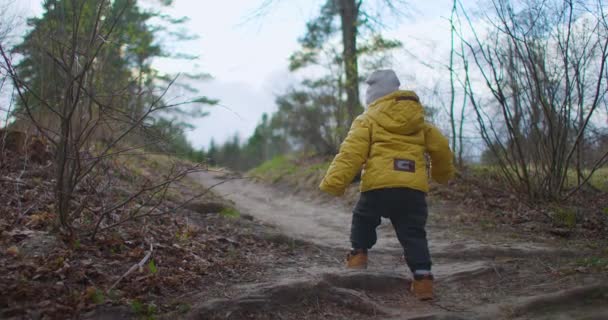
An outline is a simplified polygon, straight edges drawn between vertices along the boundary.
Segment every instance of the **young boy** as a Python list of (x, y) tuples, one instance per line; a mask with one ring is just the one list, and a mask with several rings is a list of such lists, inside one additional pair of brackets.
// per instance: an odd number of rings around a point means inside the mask
[(352, 250), (347, 258), (347, 267), (362, 269), (367, 268), (367, 251), (377, 242), (376, 229), (383, 217), (390, 219), (405, 253), (406, 261), (414, 276), (411, 289), (417, 299), (426, 300), (433, 298), (433, 277), (431, 273), (431, 262), (425, 230), (427, 215), (426, 193), (429, 189), (426, 166), (425, 153), (429, 153), (431, 160), (431, 177), (439, 183), (447, 183), (454, 173), (452, 154), (447, 140), (437, 128), (425, 121), (423, 109), (415, 92), (399, 90), (400, 83), (393, 70), (380, 70), (372, 73), (366, 81), (369, 86), (366, 92), (367, 110), (354, 121), (347, 136), (320, 185), (323, 191), (340, 196), (363, 167), (360, 198), (353, 211), (351, 234)]

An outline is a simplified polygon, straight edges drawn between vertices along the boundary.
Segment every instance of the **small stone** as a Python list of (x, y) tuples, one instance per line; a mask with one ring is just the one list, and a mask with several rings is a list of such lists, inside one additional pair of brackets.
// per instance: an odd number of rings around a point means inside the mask
[(11, 256), (18, 256), (19, 254), (19, 248), (18, 250), (17, 246), (10, 246), (6, 251), (7, 254)]

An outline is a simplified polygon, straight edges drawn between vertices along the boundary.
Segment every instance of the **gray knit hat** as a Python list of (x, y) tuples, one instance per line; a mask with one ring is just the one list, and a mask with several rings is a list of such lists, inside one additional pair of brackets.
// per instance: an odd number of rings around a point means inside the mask
[(366, 92), (366, 104), (369, 105), (376, 100), (393, 92), (399, 90), (400, 82), (393, 70), (388, 69), (386, 70), (379, 70), (375, 71), (369, 76), (365, 82), (369, 85)]

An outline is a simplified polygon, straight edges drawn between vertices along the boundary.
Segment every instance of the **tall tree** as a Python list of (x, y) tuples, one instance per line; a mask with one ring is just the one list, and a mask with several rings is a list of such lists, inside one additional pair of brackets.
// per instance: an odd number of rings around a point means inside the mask
[(343, 50), (343, 55), (345, 70), (346, 81), (345, 85), (347, 98), (348, 118), (348, 122), (352, 123), (356, 117), (357, 111), (360, 105), (359, 82), (359, 74), (357, 56), (357, 40), (359, 20), (359, 13), (362, 2), (362, 0), (357, 1), (353, 0), (338, 0), (339, 6), (339, 12), (341, 23)]
[[(120, 148), (128, 137), (129, 149), (142, 149), (137, 143), (143, 140), (146, 147), (167, 136), (175, 151), (189, 154), (190, 147), (184, 137), (182, 123), (162, 119), (184, 103), (170, 104), (163, 98), (169, 88), (162, 91), (154, 90), (161, 79), (158, 72), (150, 67), (152, 59), (163, 54), (149, 19), (154, 15), (143, 12), (134, 0), (48, 0), (43, 3), (44, 12), (42, 16), (31, 20), (32, 28), (15, 51), (21, 54), (22, 58), (17, 66), (13, 65), (10, 53), (0, 42), (0, 53), (5, 63), (0, 67), (9, 75), (18, 94), (19, 108), (16, 113), (22, 125), (32, 127), (55, 146), (55, 188), (56, 208), (62, 229), (71, 233), (74, 215), (85, 208), (74, 206), (74, 192), (89, 179), (96, 179), (106, 173), (98, 167), (105, 159), (122, 154)], [(115, 208), (124, 206), (153, 191), (155, 187), (146, 186), (142, 192), (128, 198)], [(213, 102), (203, 97), (192, 100), (201, 103)], [(166, 187), (168, 183), (161, 183), (156, 188)], [(166, 176), (175, 178), (175, 171)]]
[[(300, 56), (313, 63), (318, 58), (316, 52), (331, 41), (334, 35), (339, 32), (341, 36), (342, 47), (340, 61), (343, 65), (344, 74), (345, 78), (343, 84), (346, 97), (347, 121), (349, 126), (361, 110), (359, 86), (360, 85), (359, 64), (361, 50), (358, 50), (364, 39), (380, 38), (379, 31), (385, 26), (382, 20), (386, 20), (385, 14), (390, 13), (400, 15), (399, 7), (404, 5), (406, 1), (370, 0), (327, 0), (322, 6), (319, 15), (307, 23), (307, 33), (299, 40), (303, 47)], [(390, 40), (383, 43), (389, 44)], [(362, 34), (363, 30), (368, 32)]]

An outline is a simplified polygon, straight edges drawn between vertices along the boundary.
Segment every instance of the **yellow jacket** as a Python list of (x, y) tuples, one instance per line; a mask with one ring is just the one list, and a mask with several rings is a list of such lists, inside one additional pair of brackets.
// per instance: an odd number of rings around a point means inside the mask
[(424, 111), (416, 94), (412, 91), (396, 91), (373, 102), (365, 113), (357, 117), (320, 185), (321, 190), (337, 196), (342, 195), (347, 187), (364, 166), (360, 188), (361, 192), (375, 189), (399, 187), (406, 187), (426, 192), (429, 188), (425, 153), (429, 153), (431, 160), (431, 178), (440, 183), (447, 183), (453, 176), (455, 171), (452, 161), (453, 156), (447, 140), (437, 128), (424, 120)]

